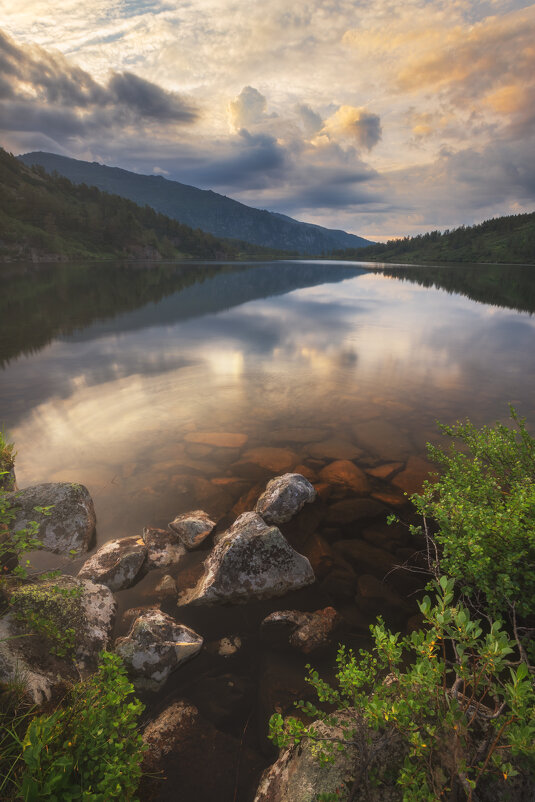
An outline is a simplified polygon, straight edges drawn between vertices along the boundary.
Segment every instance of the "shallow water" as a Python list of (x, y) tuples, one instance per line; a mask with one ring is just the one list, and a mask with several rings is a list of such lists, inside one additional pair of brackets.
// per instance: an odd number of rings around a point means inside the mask
[[(348, 459), (368, 470), (396, 461), (400, 473), (411, 456), (425, 457), (425, 442), (439, 440), (435, 421), (452, 422), (469, 416), (477, 425), (508, 419), (508, 401), (532, 424), (535, 419), (535, 321), (532, 316), (533, 268), (435, 268), (432, 280), (445, 287), (425, 286), (431, 273), (410, 268), (389, 276), (358, 263), (290, 262), (249, 265), (129, 265), (3, 266), (0, 285), (0, 421), (16, 445), (18, 486), (45, 481), (71, 481), (85, 484), (94, 498), (97, 515), (97, 543), (140, 532), (144, 526), (163, 526), (179, 513), (202, 507), (224, 525), (246, 508), (270, 476), (303, 467), (314, 475), (335, 459)], [(304, 660), (264, 653), (258, 640), (258, 624), (267, 611), (295, 606), (311, 610), (334, 602), (345, 615), (346, 636), (360, 642), (375, 612), (371, 604), (355, 616), (351, 599), (340, 603), (317, 585), (290, 598), (233, 609), (181, 611), (181, 620), (195, 627), (209, 642), (227, 634), (240, 634), (245, 644), (240, 655), (215, 668), (208, 652), (173, 675), (162, 698), (185, 693), (202, 708), (225, 672), (257, 680), (244, 693), (244, 704), (221, 725), (238, 736), (266, 672), (271, 678), (266, 687), (295, 684)], [(329, 505), (353, 496), (339, 490), (286, 532), (304, 554), (342, 539), (362, 536), (363, 526), (337, 521)], [(163, 572), (153, 572), (132, 589), (117, 594), (121, 612), (135, 605), (154, 603), (154, 587)], [(207, 551), (192, 555), (177, 575), (179, 587), (193, 583)], [(265, 700), (255, 710), (257, 735), (263, 729), (268, 712)], [(377, 493), (400, 492), (375, 476), (372, 489)], [(407, 544), (395, 543), (382, 539), (400, 557)], [(117, 634), (127, 626), (118, 616)], [(164, 605), (176, 614), (175, 600)], [(75, 573), (81, 561), (65, 567)]]

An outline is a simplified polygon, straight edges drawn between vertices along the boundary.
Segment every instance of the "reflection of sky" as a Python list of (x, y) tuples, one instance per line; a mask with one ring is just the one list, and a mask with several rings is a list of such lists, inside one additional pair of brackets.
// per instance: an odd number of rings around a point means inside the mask
[(4, 422), (17, 445), (20, 484), (59, 478), (98, 483), (98, 475), (111, 477), (139, 458), (153, 461), (169, 442), (180, 444), (185, 431), (192, 428), (247, 432), (252, 442), (269, 444), (269, 430), (290, 425), (325, 425), (333, 434), (346, 435), (351, 422), (379, 414), (408, 429), (431, 425), (437, 417), (448, 420), (468, 415), (478, 422), (488, 422), (506, 414), (506, 401), (515, 400), (522, 415), (534, 416), (533, 344), (535, 321), (525, 314), (490, 308), (464, 298), (368, 273), (339, 282), (299, 289), (283, 295), (254, 300), (228, 310), (172, 322), (168, 300), (164, 324), (157, 325), (158, 305), (152, 305), (146, 328), (142, 324), (142, 310), (137, 310), (138, 326), (110, 327), (90, 326), (77, 337), (58, 339), (37, 354), (15, 360), (3, 372), (0, 394)]

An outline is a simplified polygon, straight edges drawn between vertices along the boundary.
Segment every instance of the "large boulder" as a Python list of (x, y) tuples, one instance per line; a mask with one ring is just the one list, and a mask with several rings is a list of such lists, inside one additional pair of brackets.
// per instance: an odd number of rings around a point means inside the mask
[(173, 670), (199, 653), (203, 644), (203, 639), (195, 632), (159, 610), (150, 609), (137, 617), (127, 635), (116, 640), (115, 650), (127, 665), (129, 673), (136, 688), (156, 691), (162, 687)]
[(77, 575), (81, 578), (87, 578), (105, 585), (113, 591), (117, 591), (132, 586), (138, 577), (145, 563), (147, 552), (147, 548), (142, 538), (128, 537), (104, 543), (84, 564)]
[[(8, 493), (7, 497), (15, 516), (10, 526), (13, 532), (27, 527), (34, 520), (38, 525), (37, 538), (41, 540), (43, 548), (58, 554), (68, 554), (71, 550), (87, 551), (95, 529), (96, 519), (93, 502), (87, 488), (79, 484), (61, 482), (39, 484), (19, 491)], [(48, 512), (40, 512), (35, 508), (48, 508)]]
[(258, 500), (255, 510), (267, 523), (279, 525), (288, 521), (308, 503), (313, 502), (316, 497), (316, 493), (311, 483), (303, 476), (297, 473), (287, 473), (269, 481), (265, 491)]
[(218, 802), (235, 799), (252, 799), (259, 775), (266, 761), (239, 739), (219, 730), (199, 712), (195, 706), (186, 700), (177, 700), (161, 712), (156, 719), (147, 725), (143, 734), (143, 739), (147, 747), (142, 763), (143, 775), (140, 788), (140, 797), (147, 800), (180, 799), (207, 802)]
[(314, 582), (314, 573), (308, 559), (294, 550), (276, 526), (267, 527), (262, 519), (253, 513), (242, 515), (220, 539), (204, 563), (204, 574), (194, 588), (187, 591), (180, 597), (179, 604), (208, 605), (227, 602), (245, 603), (251, 600), (282, 596), (290, 591), (299, 589)]
[[(97, 667), (99, 653), (108, 646), (117, 606), (110, 590), (103, 585), (68, 576), (63, 576), (52, 580), (25, 585), (16, 590), (11, 597), (10, 612), (0, 619), (0, 681), (8, 681), (23, 677), (29, 693), (37, 705), (51, 697), (53, 690), (64, 681), (73, 681), (92, 673)], [(61, 657), (55, 656), (56, 646), (65, 646), (65, 641), (57, 644), (38, 632), (28, 635), (33, 631), (16, 618), (22, 613), (26, 615), (34, 613), (41, 619), (46, 619), (52, 631), (56, 630), (59, 636), (67, 629), (73, 630), (74, 654), (69, 650)]]
[(327, 607), (313, 612), (303, 612), (295, 610), (276, 611), (267, 616), (262, 622), (261, 626), (264, 637), (275, 645), (282, 644), (288, 644), (306, 654), (310, 653), (327, 646), (331, 643), (333, 635), (341, 621), (339, 616), (333, 607)]
[(214, 540), (216, 544), (225, 538), (232, 538), (244, 532), (259, 534), (267, 532), (270, 527), (256, 512), (248, 511), (239, 515), (231, 526), (226, 530), (215, 535)]
[(217, 524), (209, 518), (207, 513), (201, 510), (195, 510), (195, 511), (179, 515), (173, 521), (169, 523), (169, 528), (176, 533), (184, 545), (188, 549), (193, 549), (199, 546), (211, 533)]
[[(392, 770), (392, 764), (402, 759), (402, 750), (395, 736), (374, 762), (375, 782), (373, 787), (365, 782), (367, 765), (361, 761), (362, 753), (356, 743), (348, 744), (344, 750), (333, 752), (333, 762), (322, 764), (318, 757), (316, 744), (308, 739), (282, 750), (277, 761), (262, 774), (254, 802), (310, 802), (319, 798), (321, 794), (333, 794), (341, 802), (365, 802), (400, 802), (402, 795)], [(352, 710), (336, 713), (337, 723), (332, 725), (316, 721), (313, 728), (319, 738), (344, 740), (344, 730), (358, 723), (358, 714)], [(377, 736), (372, 732), (367, 733), (361, 722), (363, 740), (367, 734), (374, 742)], [(353, 789), (356, 780), (357, 787)]]
[(182, 560), (186, 553), (186, 548), (182, 543), (178, 535), (173, 531), (150, 527), (144, 527), (142, 537), (147, 549), (147, 560), (146, 565), (147, 569), (167, 567), (178, 565)]

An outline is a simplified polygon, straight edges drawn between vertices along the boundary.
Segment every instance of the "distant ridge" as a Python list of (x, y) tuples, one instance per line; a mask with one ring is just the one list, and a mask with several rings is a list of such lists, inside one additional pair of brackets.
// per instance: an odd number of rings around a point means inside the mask
[(297, 252), (303, 255), (319, 255), (346, 248), (358, 249), (372, 244), (370, 240), (345, 232), (298, 221), (284, 215), (253, 208), (209, 190), (203, 190), (158, 176), (138, 174), (119, 168), (77, 160), (46, 152), (32, 152), (17, 157), (27, 165), (39, 164), (50, 174), (55, 171), (77, 184), (83, 183), (129, 199), (142, 206), (146, 205), (193, 228), (199, 228), (216, 236), (243, 240), (254, 244), (277, 249)]

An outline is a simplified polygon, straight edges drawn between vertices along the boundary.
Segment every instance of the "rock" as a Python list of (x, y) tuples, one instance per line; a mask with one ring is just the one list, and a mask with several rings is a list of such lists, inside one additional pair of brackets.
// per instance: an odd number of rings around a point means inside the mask
[[(67, 555), (71, 550), (87, 551), (95, 529), (96, 518), (92, 499), (87, 489), (82, 485), (64, 482), (39, 484), (16, 492), (6, 494), (6, 498), (12, 507), (15, 517), (10, 526), (12, 531), (26, 528), (30, 522), (35, 521), (40, 525), (36, 537), (42, 541), (42, 547), (55, 553)], [(34, 507), (50, 507), (48, 514), (37, 512)]]
[(318, 474), (313, 469), (306, 465), (301, 463), (295, 467), (294, 471), (296, 474), (300, 474), (310, 481), (312, 484), (318, 480)]
[(294, 550), (277, 527), (267, 527), (260, 517), (252, 513), (243, 516), (222, 536), (204, 563), (204, 574), (196, 587), (184, 593), (179, 600), (180, 605), (190, 604), (199, 605), (230, 602), (245, 603), (251, 600), (281, 596), (292, 590), (296, 590), (314, 582), (314, 574), (308, 559)]
[(331, 547), (323, 537), (316, 532), (312, 532), (301, 548), (302, 553), (307, 557), (313, 569), (315, 575), (318, 579), (322, 579), (330, 570), (333, 564), (333, 556)]
[(406, 495), (393, 487), (371, 493), (371, 497), (391, 507), (398, 508), (405, 506), (408, 502)]
[(288, 448), (264, 447), (259, 447), (246, 451), (243, 455), (240, 461), (236, 463), (232, 466), (234, 473), (245, 478), (260, 479), (269, 474), (277, 474), (288, 471), (299, 462), (299, 456)]
[(376, 478), (383, 479), (388, 479), (390, 476), (403, 467), (404, 463), (402, 462), (392, 462), (388, 463), (384, 463), (376, 467), (366, 469), (366, 473)]
[(148, 748), (144, 755), (142, 767), (143, 771), (139, 795), (141, 799), (159, 800), (176, 798), (206, 802), (221, 802), (234, 799), (252, 799), (259, 772), (265, 765), (265, 761), (255, 752), (243, 744), (240, 739), (219, 731), (199, 713), (198, 708), (184, 699), (174, 702), (144, 729), (143, 739)]
[(407, 613), (413, 612), (411, 605), (386, 583), (369, 574), (362, 574), (358, 579), (357, 585), (359, 598), (372, 601), (373, 612), (375, 609), (374, 604), (378, 599), (395, 610)]
[(241, 496), (232, 508), (232, 512), (236, 517), (247, 511), (254, 509), (257, 501), (264, 489), (264, 484), (259, 482), (251, 486), (248, 491)]
[(359, 468), (352, 462), (348, 460), (338, 460), (328, 465), (320, 471), (320, 479), (325, 482), (331, 485), (341, 485), (350, 489), (360, 495), (364, 495), (370, 492), (370, 487), (369, 482), (363, 470)]
[(327, 460), (348, 460), (357, 459), (363, 455), (362, 449), (354, 445), (353, 443), (341, 438), (330, 438), (321, 442), (312, 444), (308, 448), (308, 452), (312, 458)]
[[(52, 580), (26, 585), (16, 590), (11, 597), (12, 612), (0, 619), (0, 681), (6, 682), (24, 677), (25, 684), (35, 704), (42, 704), (45, 699), (50, 699), (54, 689), (64, 681), (74, 681), (93, 672), (97, 666), (99, 653), (108, 646), (116, 610), (116, 604), (110, 590), (102, 585), (68, 576), (62, 576)], [(20, 609), (33, 610), (41, 616), (45, 614), (60, 633), (67, 628), (74, 628), (74, 662), (70, 654), (62, 658), (51, 655), (49, 640), (39, 635), (28, 637), (14, 637), (21, 634), (21, 625), (17, 623), (13, 613)], [(68, 594), (58, 593), (57, 588)]]
[(189, 443), (199, 444), (224, 448), (240, 448), (247, 442), (248, 438), (247, 434), (223, 432), (190, 432), (185, 435), (184, 440)]
[(334, 568), (321, 583), (321, 589), (330, 596), (335, 599), (353, 599), (355, 594), (357, 579), (356, 575), (353, 570), (347, 571), (340, 568)]
[(101, 548), (84, 563), (78, 574), (79, 578), (87, 578), (105, 585), (113, 591), (117, 591), (132, 586), (139, 577), (147, 556), (147, 548), (142, 538), (128, 537), (105, 543)]
[(358, 443), (363, 446), (366, 452), (371, 452), (388, 461), (403, 461), (413, 450), (410, 439), (398, 426), (383, 419), (377, 419), (353, 425), (353, 431)]
[(396, 475), (392, 481), (393, 484), (398, 487), (404, 492), (410, 494), (422, 491), (422, 485), (425, 480), (431, 480), (430, 473), (436, 472), (436, 467), (427, 461), (419, 457), (412, 456), (408, 460), (405, 469)]
[(177, 594), (177, 588), (176, 583), (173, 577), (168, 574), (165, 574), (155, 588), (154, 593), (161, 598), (170, 597), (176, 598)]
[(216, 649), (218, 656), (228, 657), (238, 652), (242, 645), (241, 640), (237, 635), (232, 637), (224, 637), (217, 642)]
[(140, 689), (157, 690), (163, 686), (172, 671), (199, 653), (204, 640), (195, 632), (159, 610), (149, 610), (140, 615), (133, 623), (129, 633), (124, 637), (118, 638), (115, 643), (115, 650), (125, 662), (135, 687)]
[(275, 644), (282, 639), (287, 644), (307, 654), (329, 645), (333, 634), (341, 622), (336, 610), (332, 607), (327, 607), (313, 612), (302, 612), (293, 610), (277, 611), (267, 616), (262, 622), (261, 626), (263, 634), (270, 642)]
[(169, 523), (169, 527), (172, 531), (177, 533), (180, 539), (187, 549), (193, 549), (199, 546), (211, 533), (216, 525), (203, 510), (197, 510), (196, 511), (185, 513), (176, 517), (173, 521)]
[(270, 480), (265, 491), (258, 500), (255, 510), (267, 523), (280, 524), (287, 522), (308, 503), (313, 502), (317, 494), (311, 484), (304, 476), (294, 473), (288, 473)]
[(327, 502), (331, 495), (332, 491), (332, 486), (327, 483), (319, 482), (314, 485), (316, 492), (318, 498), (323, 502)]
[(370, 573), (378, 575), (382, 578), (393, 566), (397, 562), (394, 556), (385, 550), (375, 547), (362, 540), (354, 539), (337, 541), (333, 546), (333, 552), (339, 554), (350, 562), (356, 569), (358, 573)]
[(303, 444), (316, 442), (324, 439), (326, 434), (326, 429), (310, 427), (294, 427), (292, 428), (279, 429), (270, 432), (270, 438), (272, 442), (291, 443), (296, 443)]
[[(396, 782), (396, 773), (392, 771), (392, 766), (402, 762), (404, 754), (399, 737), (395, 733), (373, 763), (375, 779), (373, 787), (357, 787), (355, 797), (351, 793), (354, 779), (362, 773), (364, 778), (367, 765), (361, 766), (358, 744), (349, 744), (345, 750), (333, 752), (334, 761), (324, 764), (320, 763), (315, 742), (308, 739), (282, 750), (276, 762), (263, 773), (257, 791), (254, 802), (309, 802), (329, 793), (342, 802), (353, 799), (357, 802), (401, 802), (402, 794)], [(378, 733), (366, 729), (356, 710), (349, 710), (335, 713), (336, 723), (331, 725), (316, 720), (313, 725), (318, 738), (346, 740), (343, 733), (353, 726), (361, 729), (363, 737), (370, 737), (372, 744), (378, 737)]]
[(215, 535), (214, 540), (215, 544), (219, 543), (223, 538), (230, 537), (246, 532), (260, 534), (269, 531), (269, 525), (255, 512), (249, 511), (241, 514), (228, 529)]
[(167, 530), (149, 527), (144, 527), (142, 537), (147, 549), (147, 557), (146, 568), (152, 569), (179, 565), (186, 553), (186, 549), (175, 532)]
[(337, 524), (341, 525), (354, 523), (361, 520), (369, 518), (384, 517), (389, 513), (389, 509), (385, 505), (378, 501), (370, 498), (353, 498), (336, 502), (329, 506), (326, 520), (329, 525)]

